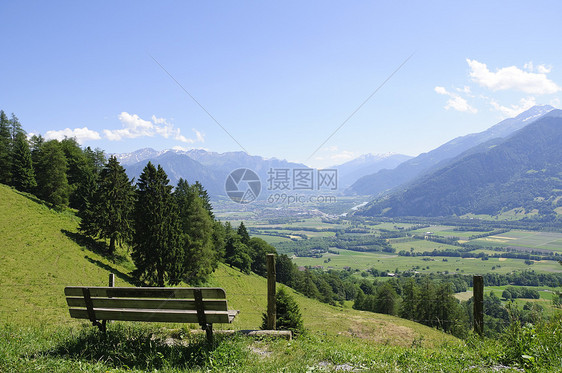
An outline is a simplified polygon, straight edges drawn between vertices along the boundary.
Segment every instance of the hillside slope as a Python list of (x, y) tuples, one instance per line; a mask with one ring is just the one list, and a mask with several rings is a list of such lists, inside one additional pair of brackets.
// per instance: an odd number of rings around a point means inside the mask
[(384, 214), (390, 216), (433, 216), (462, 215), (467, 213), (488, 214), (496, 214), (513, 208), (536, 209), (543, 215), (553, 214), (559, 203), (562, 186), (562, 111), (555, 110), (499, 143), (489, 143), (484, 147), (442, 168), (415, 181), (405, 190), (394, 193), (369, 205), (362, 213), (366, 215)]
[[(4, 185), (0, 185), (0, 236), (0, 322), (21, 325), (39, 324), (70, 325), (87, 323), (69, 318), (63, 290), (68, 285), (106, 286), (109, 272), (117, 274), (116, 286), (134, 286), (129, 274), (133, 267), (126, 257), (126, 252), (118, 251), (121, 263), (116, 264), (89, 249), (93, 247), (91, 242), (84, 243), (76, 234), (78, 222), (72, 213), (58, 213), (50, 210), (32, 197), (19, 193)], [(390, 316), (339, 308), (320, 303), (293, 292), (294, 296), (301, 307), (306, 327), (312, 331), (341, 336), (357, 336), (371, 341), (410, 346), (414, 340), (422, 337), (427, 345), (438, 345), (445, 342), (455, 342), (455, 338), (420, 324)], [(207, 285), (224, 287), (229, 301), (229, 308), (241, 310), (233, 325), (217, 325), (216, 328), (258, 329), (261, 324), (262, 313), (266, 310), (266, 279), (253, 274), (247, 275), (221, 264), (217, 271), (211, 277)]]
[(554, 109), (551, 105), (536, 106), (520, 114), (516, 117), (504, 120), (484, 131), (456, 138), (431, 151), (422, 154), (403, 163), (391, 170), (382, 170), (374, 174), (365, 176), (356, 181), (345, 193), (348, 194), (371, 195), (375, 196), (411, 181), (427, 172), (431, 172), (443, 162), (459, 155), (475, 146), (497, 138), (504, 138), (519, 130)]

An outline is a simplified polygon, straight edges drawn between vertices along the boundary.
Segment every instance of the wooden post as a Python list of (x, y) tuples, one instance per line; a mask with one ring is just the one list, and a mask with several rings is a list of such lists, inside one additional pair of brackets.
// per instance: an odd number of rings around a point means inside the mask
[(270, 330), (275, 330), (276, 320), (276, 279), (275, 258), (275, 254), (267, 254), (266, 259), (267, 259), (268, 285), (268, 296), (267, 319), (267, 328)]
[[(110, 273), (109, 276), (108, 286), (110, 287), (114, 287), (115, 285), (115, 275), (112, 273)], [(102, 322), (102, 326), (105, 334), (106, 327), (106, 324), (111, 321), (105, 320), (103, 320)]]
[(473, 276), (473, 296), (474, 304), (473, 302), (474, 327), (474, 331), (481, 336), (483, 335), (484, 322), (483, 319), (484, 314), (483, 311), (483, 303), (484, 287), (483, 276)]

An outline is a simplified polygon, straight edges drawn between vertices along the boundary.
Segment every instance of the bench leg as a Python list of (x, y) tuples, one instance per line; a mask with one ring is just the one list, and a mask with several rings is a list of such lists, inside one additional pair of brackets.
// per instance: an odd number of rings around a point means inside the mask
[(203, 330), (207, 331), (206, 332), (207, 342), (210, 344), (214, 343), (213, 342), (213, 335), (212, 324), (207, 324), (203, 326)]

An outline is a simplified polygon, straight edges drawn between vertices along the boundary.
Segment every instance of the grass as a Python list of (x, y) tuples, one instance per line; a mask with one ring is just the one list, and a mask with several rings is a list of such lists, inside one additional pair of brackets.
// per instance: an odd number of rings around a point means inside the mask
[(0, 235), (2, 242), (0, 246), (0, 321), (8, 321), (16, 323), (51, 323), (68, 322), (63, 288), (68, 285), (107, 285), (109, 271), (116, 273), (116, 286), (124, 286), (132, 281), (128, 274), (130, 268), (125, 261), (118, 265), (99, 253), (103, 251), (96, 242), (82, 241), (76, 233), (78, 221), (73, 214), (66, 212), (56, 212), (39, 203), (32, 197), (15, 192), (4, 185), (0, 185)]
[[(149, 328), (145, 325), (118, 325), (111, 325), (105, 337), (94, 329), (79, 328), (17, 327), (0, 325), (0, 370), (7, 372), (27, 372), (34, 371), (67, 372), (85, 371), (92, 372), (140, 372), (144, 371), (177, 372), (283, 372), (346, 371), (393, 372), (485, 372), (500, 369), (505, 372), (518, 371), (515, 367), (523, 365), (516, 361), (513, 369), (505, 366), (505, 354), (499, 341), (483, 341), (473, 338), (466, 343), (444, 344), (437, 348), (422, 347), (420, 338), (408, 346), (397, 346), (342, 336), (326, 336), (319, 333), (309, 333), (290, 342), (283, 340), (257, 340), (240, 336), (217, 336), (215, 346), (208, 346), (200, 336), (191, 335), (188, 331)], [(556, 366), (545, 364), (544, 368), (535, 371), (556, 371)]]

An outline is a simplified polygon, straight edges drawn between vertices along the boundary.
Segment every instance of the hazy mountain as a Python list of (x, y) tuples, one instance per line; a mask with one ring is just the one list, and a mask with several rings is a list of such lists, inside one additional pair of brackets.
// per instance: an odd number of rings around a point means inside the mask
[(130, 153), (114, 154), (120, 162), (126, 169), (128, 176), (138, 178), (146, 164), (150, 161), (155, 165), (160, 164), (167, 174), (171, 184), (175, 185), (181, 177), (191, 184), (198, 180), (207, 190), (212, 197), (225, 195), (225, 183), (229, 174), (237, 169), (246, 168), (255, 172), (261, 181), (262, 191), (266, 192), (270, 185), (269, 180), (271, 176), (267, 173), (271, 170), (288, 170), (289, 182), (292, 182), (292, 171), (299, 169), (309, 169), (304, 165), (273, 158), (268, 160), (262, 157), (249, 155), (243, 152), (216, 153), (200, 149), (195, 149), (187, 151), (171, 150), (158, 151), (149, 148), (145, 148)]
[(348, 194), (371, 195), (376, 195), (411, 181), (439, 164), (456, 156), (480, 144), (496, 138), (504, 138), (519, 130), (535, 120), (543, 116), (555, 108), (546, 104), (545, 106), (535, 106), (513, 118), (507, 119), (502, 121), (485, 131), (456, 138), (433, 150), (406, 161), (391, 170), (383, 169), (374, 174), (362, 177), (353, 184), (346, 192)]
[(421, 177), (409, 185), (407, 189), (390, 194), (369, 204), (361, 214), (370, 215), (384, 214), (390, 216), (433, 216), (462, 215), (470, 212), (475, 213), (496, 214), (502, 211), (521, 207), (528, 211), (537, 209), (541, 215), (554, 214), (554, 209), (562, 205), (562, 174), (562, 111), (554, 110), (503, 140), (493, 140), (480, 146), (478, 151), (472, 150), (459, 159), (436, 171)]
[(127, 165), (131, 165), (140, 162), (145, 161), (143, 160), (154, 158), (158, 156), (164, 152), (159, 152), (151, 148), (143, 148), (130, 153), (111, 154), (116, 157), (120, 164), (124, 166)]
[(221, 175), (218, 170), (205, 166), (186, 155), (177, 153), (173, 151), (156, 152), (154, 157), (148, 157), (139, 162), (131, 164), (123, 164), (129, 177), (138, 179), (144, 168), (149, 161), (156, 165), (160, 164), (165, 171), (172, 185), (176, 185), (179, 179), (182, 178), (186, 180), (191, 184), (198, 180), (204, 186), (211, 195), (217, 195), (224, 194), (224, 179), (221, 187)]
[(386, 154), (366, 154), (347, 162), (337, 166), (330, 167), (338, 170), (338, 179), (339, 187), (343, 189), (348, 187), (360, 178), (367, 175), (373, 174), (382, 169), (392, 169), (413, 157), (401, 154), (389, 153)]

